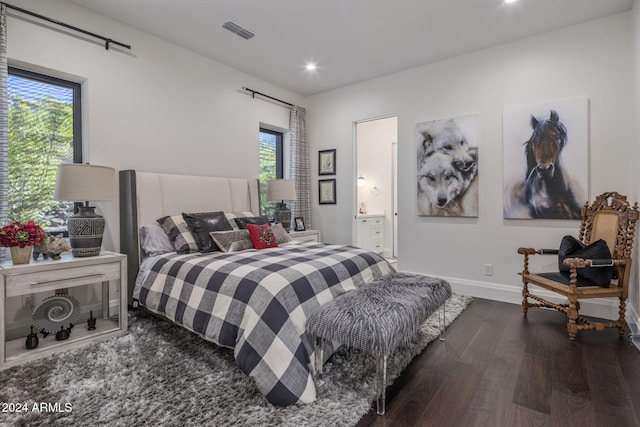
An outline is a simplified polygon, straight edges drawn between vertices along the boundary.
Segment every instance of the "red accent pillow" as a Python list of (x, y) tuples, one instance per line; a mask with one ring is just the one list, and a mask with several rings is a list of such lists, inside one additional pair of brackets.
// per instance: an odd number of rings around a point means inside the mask
[(278, 247), (277, 241), (275, 235), (268, 224), (246, 224), (254, 249), (263, 249), (267, 248)]

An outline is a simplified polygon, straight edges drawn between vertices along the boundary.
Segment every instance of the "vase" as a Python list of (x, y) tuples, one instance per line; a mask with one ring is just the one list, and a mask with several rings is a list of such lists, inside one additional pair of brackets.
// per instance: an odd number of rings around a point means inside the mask
[(32, 246), (19, 247), (10, 247), (10, 250), (13, 264), (26, 264), (30, 262), (31, 257), (33, 248)]
[(71, 248), (73, 257), (83, 257), (96, 256), (100, 254), (105, 226), (105, 221), (103, 217), (95, 213), (95, 207), (91, 206), (81, 206), (78, 213), (67, 220)]

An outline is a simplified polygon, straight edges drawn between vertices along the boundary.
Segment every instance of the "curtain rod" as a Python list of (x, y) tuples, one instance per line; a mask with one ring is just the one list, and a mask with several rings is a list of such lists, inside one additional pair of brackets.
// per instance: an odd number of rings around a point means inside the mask
[(20, 12), (54, 24), (96, 38), (105, 41), (105, 49), (109, 51), (110, 44), (114, 44), (130, 50), (131, 50), (131, 46), (97, 34), (79, 28), (56, 20), (21, 8), (7, 3), (5, 3), (7, 8)]
[(254, 99), (256, 94), (261, 96), (278, 102), (289, 106), (290, 107), (294, 107), (295, 105), (293, 104), (279, 99), (265, 94), (255, 90), (245, 87), (241, 88), (249, 93), (250, 91)]

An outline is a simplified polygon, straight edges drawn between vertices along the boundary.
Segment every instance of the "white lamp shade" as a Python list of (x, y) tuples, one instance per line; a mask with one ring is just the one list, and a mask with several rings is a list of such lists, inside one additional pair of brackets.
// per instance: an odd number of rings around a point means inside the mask
[(55, 192), (54, 196), (55, 200), (83, 202), (81, 201), (118, 201), (118, 197), (115, 168), (87, 164), (73, 163), (62, 163), (58, 167)]
[(267, 201), (275, 201), (292, 200), (296, 200), (295, 184), (293, 180), (287, 179), (281, 179), (277, 180), (267, 181)]

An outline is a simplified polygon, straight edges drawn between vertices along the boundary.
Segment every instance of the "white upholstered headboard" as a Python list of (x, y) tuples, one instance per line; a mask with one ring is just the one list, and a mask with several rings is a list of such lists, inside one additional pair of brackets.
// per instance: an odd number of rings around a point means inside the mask
[(131, 302), (131, 296), (141, 260), (138, 229), (142, 226), (155, 223), (156, 219), (166, 215), (175, 215), (184, 212), (205, 212), (214, 211), (237, 212), (249, 211), (260, 214), (258, 179), (250, 179), (198, 176), (142, 172), (131, 170), (122, 170), (120, 174), (120, 251), (128, 255), (128, 274), (129, 302)]

